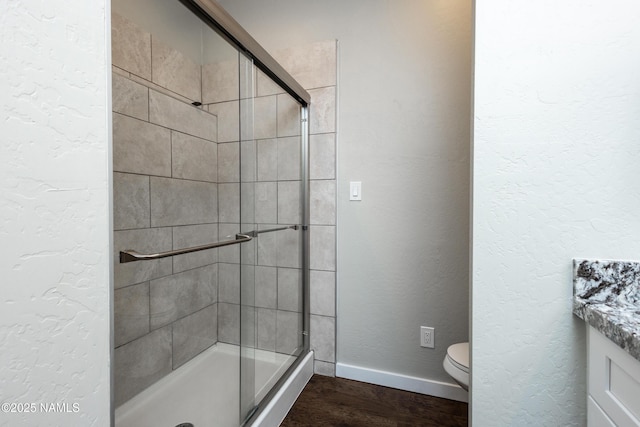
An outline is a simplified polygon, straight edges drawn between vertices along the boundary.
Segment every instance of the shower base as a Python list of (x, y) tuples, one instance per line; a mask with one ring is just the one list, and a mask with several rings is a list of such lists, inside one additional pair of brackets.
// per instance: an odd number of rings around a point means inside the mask
[[(115, 412), (115, 427), (174, 427), (182, 423), (191, 423), (195, 427), (226, 427), (238, 425), (239, 411), (239, 346), (222, 343), (218, 343), (117, 408)], [(256, 349), (255, 358), (255, 383), (257, 402), (261, 399), (294, 361), (295, 357)], [(300, 392), (294, 392), (293, 401)], [(309, 374), (302, 386), (308, 381)], [(292, 401), (284, 412), (288, 411)]]

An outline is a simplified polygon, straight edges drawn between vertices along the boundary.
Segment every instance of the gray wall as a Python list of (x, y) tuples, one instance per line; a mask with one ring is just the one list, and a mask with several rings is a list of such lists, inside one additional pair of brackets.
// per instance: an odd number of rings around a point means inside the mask
[[(274, 1), (229, 0), (221, 3), (261, 44), (271, 51), (316, 40), (337, 39), (339, 43), (338, 93), (338, 205), (337, 362), (433, 380), (451, 382), (441, 366), (447, 345), (468, 339), (469, 144), (471, 57), (471, 0), (425, 2), (414, 0), (393, 1)], [(419, 348), (419, 325), (436, 327), (436, 350)], [(348, 182), (352, 180), (363, 181), (363, 201), (348, 202)]]

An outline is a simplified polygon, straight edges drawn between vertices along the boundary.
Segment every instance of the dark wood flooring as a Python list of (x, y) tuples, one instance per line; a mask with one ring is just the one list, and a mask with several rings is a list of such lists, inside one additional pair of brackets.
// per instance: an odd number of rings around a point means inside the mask
[(393, 426), (402, 427), (425, 426), (451, 427), (468, 426), (467, 405), (468, 404), (345, 379), (314, 375), (301, 394), (280, 427), (317, 426), (330, 427), (364, 427)]

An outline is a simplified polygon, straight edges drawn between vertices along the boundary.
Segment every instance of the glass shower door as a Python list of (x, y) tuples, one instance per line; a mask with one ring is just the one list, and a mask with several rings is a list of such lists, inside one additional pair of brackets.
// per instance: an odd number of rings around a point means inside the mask
[(303, 228), (305, 183), (303, 123), (301, 105), (255, 66), (249, 58), (240, 58), (240, 120), (241, 230), (253, 236), (253, 240), (242, 245), (241, 252), (240, 329), (241, 361), (240, 408), (241, 423), (246, 421), (260, 408), (260, 404), (302, 352), (304, 344), (303, 327), (304, 284), (303, 261), (304, 233)]
[(240, 406), (239, 420), (241, 424), (255, 412), (257, 405), (255, 398), (255, 338), (256, 334), (255, 313), (255, 268), (257, 253), (257, 241), (255, 233), (255, 179), (257, 170), (255, 151), (254, 128), (254, 105), (253, 100), (255, 73), (252, 60), (241, 54), (239, 62), (240, 90), (240, 201), (241, 231), (252, 236), (253, 240), (241, 246), (240, 266), (240, 386), (239, 390)]

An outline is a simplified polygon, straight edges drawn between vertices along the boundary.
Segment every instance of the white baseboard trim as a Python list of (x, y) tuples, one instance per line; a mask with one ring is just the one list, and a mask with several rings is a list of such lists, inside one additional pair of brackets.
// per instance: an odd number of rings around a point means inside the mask
[(286, 381), (262, 412), (251, 425), (253, 427), (271, 427), (280, 425), (304, 388), (313, 374), (313, 370), (314, 352), (310, 351)]
[(409, 376), (367, 368), (360, 367), (341, 363), (336, 363), (336, 376), (344, 378), (384, 386), (448, 399), (463, 402), (468, 402), (468, 392), (463, 389), (457, 384), (447, 383)]

